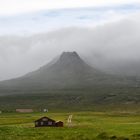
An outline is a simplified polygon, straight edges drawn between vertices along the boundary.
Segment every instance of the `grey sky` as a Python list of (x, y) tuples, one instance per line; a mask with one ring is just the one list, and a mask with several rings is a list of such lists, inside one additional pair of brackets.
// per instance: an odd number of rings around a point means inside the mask
[[(1, 48), (0, 55), (0, 62), (1, 66), (0, 77), (1, 80), (5, 79), (19, 76), (36, 69), (50, 61), (53, 58), (60, 54), (64, 51), (76, 51), (87, 61), (94, 66), (101, 69), (108, 71), (115, 70), (117, 73), (125, 68), (130, 67), (129, 71), (128, 72), (135, 75), (140, 70), (139, 66), (140, 54), (139, 56), (140, 48), (139, 46), (140, 42), (139, 38), (140, 34), (140, 29), (139, 24), (140, 26), (139, 14), (136, 14), (120, 21), (112, 23), (107, 24), (93, 28), (80, 28), (74, 27), (62, 29), (53, 32), (33, 35), (28, 37), (10, 36), (6, 36), (0, 37), (0, 43), (1, 41), (0, 50)], [(129, 66), (133, 66), (133, 69)], [(119, 65), (120, 69), (117, 69)]]

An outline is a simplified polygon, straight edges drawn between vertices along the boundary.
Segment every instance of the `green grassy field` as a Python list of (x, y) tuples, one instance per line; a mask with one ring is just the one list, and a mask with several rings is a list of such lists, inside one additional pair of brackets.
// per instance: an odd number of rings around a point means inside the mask
[[(11, 113), (6, 113), (0, 114), (0, 140), (103, 140), (140, 140), (140, 115), (128, 112), (107, 113), (99, 112), (73, 112), (69, 113), (65, 112), (61, 113), (52, 113), (48, 112), (50, 113), (33, 113), (29, 114)], [(62, 128), (51, 128), (47, 127), (41, 128), (35, 128), (34, 125), (34, 120), (35, 120), (43, 116), (47, 116), (51, 118), (56, 120), (60, 120), (64, 121), (65, 126)], [(73, 114), (72, 124), (69, 127), (67, 124), (67, 119), (69, 115), (69, 114)]]

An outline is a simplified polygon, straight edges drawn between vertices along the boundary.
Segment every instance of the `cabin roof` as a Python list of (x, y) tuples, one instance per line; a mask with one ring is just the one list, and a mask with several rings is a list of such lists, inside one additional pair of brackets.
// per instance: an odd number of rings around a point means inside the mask
[(56, 123), (62, 122), (63, 123), (62, 121), (56, 121)]
[(49, 117), (43, 116), (45, 117), (41, 117), (40, 119), (35, 120), (35, 122), (40, 121), (45, 118), (49, 120), (50, 121), (56, 122), (55, 121), (55, 120), (49, 118)]

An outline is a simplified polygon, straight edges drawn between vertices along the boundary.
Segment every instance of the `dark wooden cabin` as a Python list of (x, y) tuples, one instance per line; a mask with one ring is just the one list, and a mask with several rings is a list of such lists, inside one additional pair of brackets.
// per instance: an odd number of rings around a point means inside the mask
[(47, 117), (43, 117), (35, 121), (35, 127), (46, 127), (44, 126), (49, 127), (63, 127), (63, 122), (59, 121), (57, 122), (54, 120)]

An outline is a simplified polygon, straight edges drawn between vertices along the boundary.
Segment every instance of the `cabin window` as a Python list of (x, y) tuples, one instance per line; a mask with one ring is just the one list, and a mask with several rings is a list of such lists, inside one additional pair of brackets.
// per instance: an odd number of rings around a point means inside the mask
[(45, 122), (41, 121), (41, 125), (44, 125), (44, 123)]
[(50, 121), (49, 120), (48, 125), (52, 125), (52, 122)]
[(41, 119), (44, 121), (45, 121), (49, 120), (46, 118)]
[(38, 122), (35, 122), (36, 125), (38, 125)]

